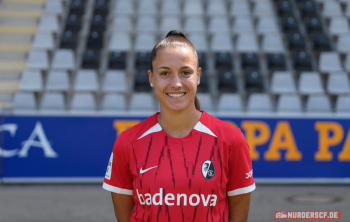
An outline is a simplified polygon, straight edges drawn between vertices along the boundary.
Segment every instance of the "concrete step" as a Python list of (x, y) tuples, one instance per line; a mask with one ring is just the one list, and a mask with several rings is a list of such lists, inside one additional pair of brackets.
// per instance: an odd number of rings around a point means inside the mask
[(21, 73), (22, 72), (15, 72), (3, 71), (1, 72), (0, 70), (0, 81), (6, 80), (7, 82), (7, 80), (18, 81), (20, 77)]
[(20, 4), (18, 3), (24, 4), (22, 3), (27, 4), (35, 4), (42, 3), (40, 4), (46, 3), (47, 0), (2, 0), (3, 3), (15, 3)]
[(0, 4), (1, 10), (42, 10), (44, 5), (45, 4), (39, 3), (9, 3), (3, 2)]
[(25, 26), (30, 25), (28, 26), (38, 25), (38, 22), (39, 20), (35, 18), (34, 19), (26, 18), (0, 18), (0, 25), (20, 25)]
[(6, 80), (1, 80), (0, 83), (0, 92), (3, 93), (13, 93), (17, 92), (19, 84), (19, 83), (20, 82), (11, 80), (5, 81)]
[(15, 52), (19, 52), (26, 53), (31, 49), (32, 45), (33, 44), (27, 43), (0, 43), (0, 52), (10, 52), (8, 53)]
[(27, 35), (23, 34), (0, 34), (0, 43), (4, 43), (8, 42), (13, 43), (31, 43), (33, 40), (33, 35), (31, 34)]
[(16, 10), (0, 9), (0, 18), (35, 18), (39, 19), (42, 15), (43, 14), (43, 10)]
[(31, 35), (35, 34), (38, 28), (37, 26), (16, 26), (4, 25), (0, 25), (0, 34), (24, 34)]
[(21, 72), (25, 68), (26, 62), (25, 60), (0, 60), (0, 72)]

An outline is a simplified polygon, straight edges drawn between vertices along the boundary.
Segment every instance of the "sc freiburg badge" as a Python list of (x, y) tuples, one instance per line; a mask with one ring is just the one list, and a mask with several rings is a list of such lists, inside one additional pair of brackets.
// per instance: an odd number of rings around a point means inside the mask
[(202, 173), (205, 179), (210, 180), (214, 177), (215, 173), (215, 167), (212, 161), (208, 160), (207, 160), (203, 162), (202, 167)]

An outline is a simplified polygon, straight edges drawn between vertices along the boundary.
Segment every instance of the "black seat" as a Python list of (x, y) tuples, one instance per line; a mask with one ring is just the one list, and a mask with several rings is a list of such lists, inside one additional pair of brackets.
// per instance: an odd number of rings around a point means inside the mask
[(62, 34), (60, 42), (60, 48), (72, 49), (76, 49), (78, 44), (78, 42), (77, 33), (73, 31), (69, 30), (67, 30)]
[(136, 59), (136, 68), (138, 69), (142, 69), (149, 70), (150, 68), (150, 53), (148, 52), (139, 52), (138, 54), (137, 52)]
[(70, 14), (73, 13), (79, 15), (80, 15), (84, 14), (85, 10), (85, 0), (72, 0), (71, 4), (70, 5)]
[(284, 18), (282, 24), (282, 28), (284, 33), (292, 33), (299, 32), (299, 25), (296, 19), (292, 16), (289, 16)]
[(198, 92), (206, 93), (209, 92), (209, 81), (207, 76), (203, 71), (200, 76), (200, 85), (198, 85)]
[(71, 14), (67, 17), (65, 29), (70, 30), (72, 30), (77, 32), (81, 30), (82, 24), (81, 16), (77, 14)]
[(99, 14), (95, 14), (92, 19), (90, 29), (90, 31), (104, 32), (106, 28), (106, 21), (105, 16)]
[(126, 67), (126, 53), (124, 52), (111, 52), (109, 58), (109, 66), (108, 64), (109, 69), (125, 69)]
[(145, 69), (142, 69), (144, 70), (140, 70), (136, 73), (134, 86), (134, 90), (138, 92), (149, 92), (153, 89), (150, 86), (148, 73), (147, 71), (149, 70)]
[(203, 52), (197, 52), (197, 54), (199, 61), (199, 66), (203, 68), (206, 68), (207, 67), (207, 63), (206, 54)]
[(103, 48), (103, 33), (101, 32), (93, 31), (89, 34), (87, 42), (87, 48), (90, 49), (94, 49), (99, 50)]
[(277, 54), (269, 54), (267, 57), (268, 65), (268, 69), (271, 71), (282, 71), (286, 70), (286, 59), (284, 55), (280, 53), (275, 53)]
[(327, 35), (323, 34), (318, 34), (314, 36), (313, 43), (313, 50), (317, 52), (331, 51), (331, 41), (329, 37)]
[(294, 57), (294, 69), (297, 71), (312, 71), (312, 62), (311, 57), (307, 52), (303, 51), (296, 53), (296, 55)]
[(220, 71), (219, 74), (219, 79), (218, 88), (220, 92), (236, 92), (237, 90), (237, 84), (235, 75), (230, 71)]
[(248, 71), (255, 71), (259, 70), (259, 59), (257, 54), (255, 53), (245, 53), (247, 54), (242, 54), (241, 62), (241, 66), (243, 70)]
[(233, 66), (233, 62), (232, 55), (230, 53), (226, 52), (219, 52), (221, 53), (216, 53), (215, 57), (216, 57), (215, 61), (216, 61), (215, 65), (216, 69), (221, 70), (232, 70)]
[(305, 51), (306, 49), (306, 43), (304, 37), (299, 33), (293, 33), (288, 36), (288, 46), (290, 51)]
[(307, 19), (306, 20), (306, 30), (308, 34), (322, 34), (323, 32), (323, 26), (321, 20), (317, 17), (311, 17)]
[(282, 17), (289, 16), (293, 16), (294, 13), (293, 8), (290, 1), (286, 0), (281, 0), (283, 1), (278, 1), (278, 6), (277, 4), (278, 12), (279, 16)]
[(303, 18), (312, 17), (316, 17), (318, 13), (317, 7), (315, 3), (316, 2), (314, 2), (310, 0), (303, 1), (305, 0), (299, 2), (300, 6), (301, 15)]
[(104, 16), (108, 14), (109, 10), (109, 0), (97, 0), (95, 3), (94, 10), (94, 14), (99, 14), (104, 15)]
[(264, 90), (263, 78), (261, 74), (260, 73), (256, 71), (251, 71), (253, 72), (249, 72), (245, 73), (245, 90), (250, 93), (256, 93), (263, 92)]
[(82, 67), (82, 68), (89, 69), (98, 69), (100, 65), (100, 56), (99, 51), (90, 49), (89, 49), (87, 50), (86, 50), (83, 56)]

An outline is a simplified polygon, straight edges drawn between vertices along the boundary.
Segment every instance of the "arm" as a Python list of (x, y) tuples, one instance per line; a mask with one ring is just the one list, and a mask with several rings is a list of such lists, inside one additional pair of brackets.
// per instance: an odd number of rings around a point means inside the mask
[(250, 205), (251, 193), (244, 193), (246, 194), (242, 194), (228, 197), (229, 209), (229, 222), (246, 222), (248, 221), (248, 217), (249, 209)]
[(112, 199), (114, 207), (115, 214), (118, 222), (130, 222), (131, 214), (134, 204), (133, 199), (131, 195), (119, 194), (112, 192), (111, 191)]

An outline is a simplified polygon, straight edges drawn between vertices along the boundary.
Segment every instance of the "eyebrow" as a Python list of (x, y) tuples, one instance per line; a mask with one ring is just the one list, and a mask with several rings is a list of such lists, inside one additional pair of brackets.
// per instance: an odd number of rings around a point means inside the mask
[[(170, 68), (165, 66), (162, 66), (160, 67), (156, 70), (162, 69), (166, 69), (170, 70)], [(192, 68), (188, 66), (184, 66), (179, 69), (186, 69), (187, 68), (192, 69)]]

